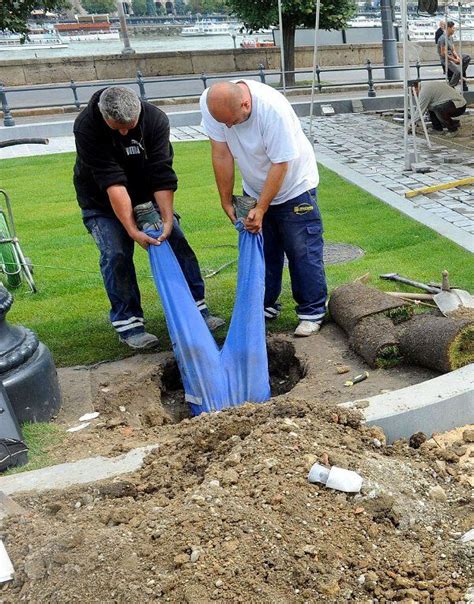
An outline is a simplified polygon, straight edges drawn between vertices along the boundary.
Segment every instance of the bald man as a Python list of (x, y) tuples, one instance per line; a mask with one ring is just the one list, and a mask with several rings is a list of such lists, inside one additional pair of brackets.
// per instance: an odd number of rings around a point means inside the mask
[(286, 98), (273, 88), (252, 80), (216, 83), (202, 94), (200, 101), (203, 127), (211, 142), (213, 168), (223, 210), (232, 222), (236, 221), (232, 200), (234, 185), (234, 165), (236, 161), (242, 176), (244, 193), (257, 199), (256, 207), (250, 211), (244, 224), (247, 230), (253, 233), (263, 232), (266, 270), (265, 281), (265, 317), (269, 320), (278, 318), (281, 308), (278, 299), (281, 293), (284, 258), (286, 254), (299, 324), (294, 332), (296, 336), (307, 336), (317, 333), (324, 318), (327, 289), (323, 261), (322, 223), (317, 201), (318, 170), (312, 146), (304, 134), (299, 120)]

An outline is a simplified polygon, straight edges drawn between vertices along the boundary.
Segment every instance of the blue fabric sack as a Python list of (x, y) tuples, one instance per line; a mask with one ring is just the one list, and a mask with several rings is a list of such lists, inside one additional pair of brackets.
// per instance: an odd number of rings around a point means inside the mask
[[(262, 234), (252, 234), (245, 230), (242, 222), (238, 221), (235, 226), (239, 233), (239, 255), (236, 300), (228, 333), (223, 348), (219, 349), (196, 305), (173, 252), (167, 241), (158, 246), (150, 246), (148, 250), (152, 272), (162, 303), (174, 352), (182, 378), (186, 398), (194, 416), (204, 412), (214, 411), (248, 402), (266, 402), (270, 397), (270, 389), (265, 334), (265, 325), (263, 308), (265, 271)], [(151, 237), (159, 237), (160, 231), (145, 229)]]

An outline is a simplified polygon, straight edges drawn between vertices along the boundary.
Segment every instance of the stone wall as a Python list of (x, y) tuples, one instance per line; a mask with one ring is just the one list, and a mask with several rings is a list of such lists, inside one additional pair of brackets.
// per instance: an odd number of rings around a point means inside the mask
[[(228, 73), (257, 70), (259, 64), (263, 64), (266, 69), (279, 69), (280, 53), (278, 48), (265, 48), (263, 49), (237, 49), (152, 53), (139, 53), (132, 55), (100, 55), (94, 56), (0, 61), (0, 80), (8, 86), (57, 83), (71, 81), (82, 81), (134, 79), (139, 69), (145, 77), (208, 73)], [(369, 57), (373, 64), (379, 64), (383, 62), (382, 48), (380, 44), (363, 44), (359, 45), (342, 45), (321, 47), (319, 54), (320, 65), (325, 67), (336, 66), (361, 66)], [(296, 49), (296, 68), (311, 68), (313, 59), (313, 47), (301, 47)], [(436, 49), (434, 44), (427, 42), (417, 44), (421, 62), (437, 61)], [(474, 42), (463, 42), (463, 53), (474, 54)], [(399, 45), (399, 56), (401, 61), (401, 45)]]

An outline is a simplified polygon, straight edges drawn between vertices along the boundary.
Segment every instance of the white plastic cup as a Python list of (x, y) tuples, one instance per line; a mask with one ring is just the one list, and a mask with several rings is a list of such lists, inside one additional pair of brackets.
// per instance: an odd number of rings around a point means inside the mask
[(359, 493), (361, 488), (363, 480), (359, 474), (353, 471), (333, 466), (330, 469), (323, 465), (315, 463), (311, 468), (308, 477), (309, 482), (319, 482), (325, 484), (327, 488), (329, 488), (344, 492)]

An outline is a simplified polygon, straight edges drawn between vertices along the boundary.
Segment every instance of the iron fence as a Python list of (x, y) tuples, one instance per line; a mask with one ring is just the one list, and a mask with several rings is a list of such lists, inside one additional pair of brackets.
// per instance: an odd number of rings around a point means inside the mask
[[(78, 111), (88, 103), (90, 96), (86, 99), (80, 99), (78, 91), (82, 89), (107, 87), (113, 85), (122, 85), (137, 86), (139, 94), (142, 100), (148, 100), (159, 101), (170, 97), (169, 93), (162, 95), (148, 92), (150, 84), (160, 84), (186, 82), (199, 84), (193, 92), (181, 94), (173, 94), (171, 98), (178, 99), (194, 98), (207, 88), (210, 81), (234, 78), (257, 78), (263, 83), (267, 83), (270, 76), (280, 78), (280, 84), (275, 85), (277, 89), (282, 90), (281, 80), (282, 72), (277, 70), (267, 70), (261, 63), (255, 72), (247, 72), (211, 74), (203, 73), (199, 76), (189, 76), (165, 78), (161, 77), (144, 77), (139, 70), (135, 79), (107, 80), (88, 82), (76, 82), (72, 80), (68, 83), (33, 86), (21, 86), (9, 87), (0, 82), (0, 102), (4, 126), (14, 126), (15, 122), (11, 112), (19, 109), (26, 110), (42, 108), (53, 109), (57, 107), (72, 106)], [(318, 93), (335, 88), (351, 88), (358, 87), (362, 84), (367, 87), (367, 97), (376, 97), (376, 86), (380, 84), (388, 84), (401, 83), (401, 79), (375, 79), (374, 74), (379, 71), (389, 69), (402, 69), (404, 65), (374, 65), (368, 58), (363, 66), (355, 67), (328, 67), (322, 68), (318, 65), (315, 69), (315, 88)], [(47, 91), (51, 93), (50, 97), (54, 100), (54, 91), (67, 90), (71, 91), (71, 98), (58, 102), (44, 102), (17, 106), (11, 101), (15, 94), (36, 91)], [(362, 80), (343, 82), (324, 82), (324, 75), (338, 72), (365, 72), (366, 76)], [(286, 91), (293, 92), (299, 90), (309, 90), (312, 84), (313, 70), (305, 70), (285, 71), (286, 77), (290, 74), (301, 76), (307, 73), (312, 81), (305, 81), (286, 87)], [(418, 61), (410, 67), (416, 69), (416, 78), (422, 80), (445, 79), (441, 73), (439, 78), (423, 78), (422, 70), (431, 67), (441, 67), (439, 63), (422, 63)]]

